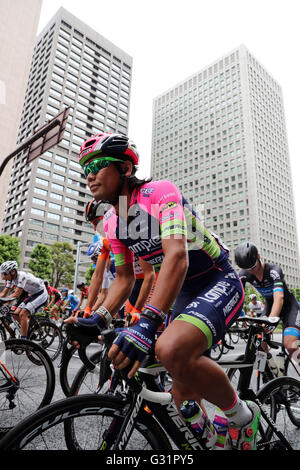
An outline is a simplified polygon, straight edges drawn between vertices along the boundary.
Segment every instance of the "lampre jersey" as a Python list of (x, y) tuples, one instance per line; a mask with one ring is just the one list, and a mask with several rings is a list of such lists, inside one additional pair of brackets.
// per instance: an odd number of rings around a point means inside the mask
[(203, 275), (222, 266), (228, 259), (228, 250), (217, 237), (204, 226), (195, 210), (188, 203), (174, 184), (165, 180), (147, 183), (132, 192), (130, 206), (125, 218), (116, 214), (113, 207), (104, 217), (104, 229), (114, 254), (116, 267), (133, 262), (135, 256), (140, 258), (154, 266), (155, 271), (159, 272), (164, 256), (162, 246), (163, 240), (171, 236), (178, 237), (186, 236), (189, 259), (189, 265), (186, 277), (188, 279)]

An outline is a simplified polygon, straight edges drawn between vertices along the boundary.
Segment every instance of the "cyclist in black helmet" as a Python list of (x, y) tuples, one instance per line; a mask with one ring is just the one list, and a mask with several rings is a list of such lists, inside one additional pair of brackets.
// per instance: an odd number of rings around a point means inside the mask
[(298, 303), (296, 299), (289, 289), (284, 279), (284, 275), (281, 268), (278, 264), (264, 263), (262, 260), (257, 247), (251, 242), (243, 242), (235, 249), (235, 262), (242, 269), (239, 274), (241, 280), (244, 287), (248, 281), (266, 300), (264, 314), (271, 317), (279, 317), (282, 319), (284, 332), (284, 344), (290, 355), (294, 357), (299, 364), (298, 347), (300, 336), (300, 311)]

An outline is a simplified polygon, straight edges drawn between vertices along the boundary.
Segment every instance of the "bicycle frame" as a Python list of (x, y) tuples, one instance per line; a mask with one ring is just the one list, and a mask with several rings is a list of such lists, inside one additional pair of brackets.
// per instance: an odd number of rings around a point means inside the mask
[[(157, 391), (158, 387), (153, 376), (157, 374), (157, 370), (153, 369), (143, 373), (139, 372), (146, 386), (139, 395), (131, 391), (126, 396), (126, 414), (118, 419), (117, 416), (112, 422), (104, 437), (105, 438), (100, 448), (106, 449), (110, 442), (114, 442), (113, 450), (122, 450), (126, 449), (127, 444), (138, 420), (143, 414), (149, 412), (155, 417), (162, 428), (169, 436), (178, 448), (184, 450), (190, 450), (205, 449), (205, 441), (201, 442), (195, 433), (181, 418), (170, 393)], [(149, 395), (149, 399), (145, 397)], [(155, 402), (151, 400), (155, 398)]]

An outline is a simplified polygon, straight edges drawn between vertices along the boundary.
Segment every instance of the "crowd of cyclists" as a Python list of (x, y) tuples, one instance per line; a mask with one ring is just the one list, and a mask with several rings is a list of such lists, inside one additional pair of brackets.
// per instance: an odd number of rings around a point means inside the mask
[[(123, 135), (101, 133), (90, 138), (81, 147), (79, 161), (93, 197), (86, 207), (85, 214), (98, 236), (98, 240), (90, 245), (87, 253), (95, 267), (89, 286), (83, 282), (78, 285), (79, 296), (65, 286), (59, 290), (28, 272), (20, 271), (15, 261), (5, 261), (0, 268), (5, 285), (0, 297), (10, 297), (15, 303), (14, 315), (20, 319), (22, 337), (26, 337), (28, 317), (43, 305), (55, 322), (64, 322), (73, 331), (88, 335), (92, 328), (99, 333), (110, 325), (112, 318), (118, 316), (126, 319), (126, 327), (120, 332), (109, 353), (109, 358), (118, 369), (127, 371), (129, 378), (133, 377), (148, 353), (155, 347), (155, 353), (172, 377), (172, 393), (178, 410), (185, 400), (194, 400), (202, 406), (203, 398), (215, 405), (223, 412), (229, 423), (231, 446), (237, 449), (255, 449), (260, 412), (258, 406), (253, 402), (240, 399), (225, 373), (210, 357), (210, 349), (217, 343), (245, 309), (252, 316), (280, 317), (282, 321), (284, 344), (291, 356), (298, 358), (300, 333), (300, 315), (299, 304), (286, 285), (281, 267), (275, 264), (265, 263), (257, 247), (250, 241), (241, 243), (232, 255), (241, 272), (236, 272), (230, 259), (231, 253), (221, 240), (204, 226), (199, 216), (173, 183), (166, 181), (138, 180), (136, 173), (139, 162), (139, 155), (134, 143)], [(257, 293), (250, 296), (250, 304), (246, 306), (244, 289), (247, 283), (256, 289)], [(80, 349), (80, 342), (73, 337), (73, 343)], [(163, 331), (156, 341), (157, 330)], [(257, 299), (259, 294), (263, 297), (263, 302)]]

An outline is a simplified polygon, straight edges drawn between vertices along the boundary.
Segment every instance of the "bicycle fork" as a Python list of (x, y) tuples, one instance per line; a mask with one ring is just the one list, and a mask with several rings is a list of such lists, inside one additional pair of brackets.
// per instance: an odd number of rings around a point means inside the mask
[(133, 395), (131, 402), (123, 407), (119, 413), (119, 415), (117, 411), (108, 429), (104, 433), (102, 442), (100, 446), (100, 450), (122, 450), (126, 449), (127, 444), (130, 438), (138, 418), (139, 413), (142, 408), (143, 404), (143, 399), (137, 395)]

